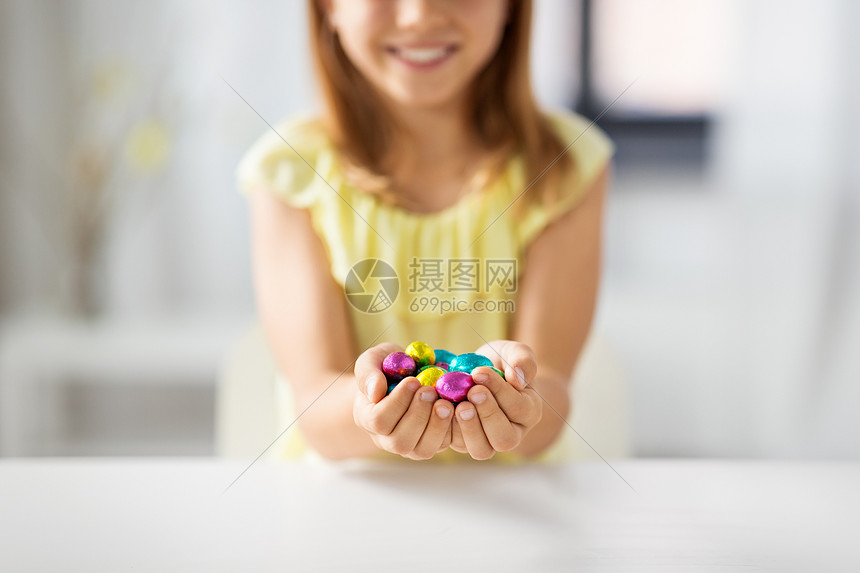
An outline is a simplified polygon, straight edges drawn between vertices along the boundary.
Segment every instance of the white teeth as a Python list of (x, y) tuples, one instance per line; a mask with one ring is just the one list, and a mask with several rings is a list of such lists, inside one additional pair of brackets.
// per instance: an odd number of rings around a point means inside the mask
[(441, 48), (418, 49), (399, 48), (396, 53), (405, 60), (415, 63), (426, 63), (441, 59), (448, 54), (448, 48), (440, 47)]

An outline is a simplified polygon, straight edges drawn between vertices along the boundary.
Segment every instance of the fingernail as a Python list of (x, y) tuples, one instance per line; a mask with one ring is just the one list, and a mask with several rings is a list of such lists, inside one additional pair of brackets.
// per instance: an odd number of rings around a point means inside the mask
[(469, 420), (473, 418), (475, 413), (476, 412), (472, 409), (466, 409), (462, 411), (460, 415), (461, 419), (465, 420)]
[(437, 409), (436, 407), (436, 412), (439, 417), (444, 419), (448, 417), (451, 413), (451, 409), (444, 407), (438, 407)]
[(486, 400), (486, 396), (487, 397), (485, 393), (475, 393), (469, 400), (474, 403), (478, 404), (482, 403)]
[(526, 386), (526, 382), (525, 377), (523, 371), (520, 367), (516, 367), (515, 370), (516, 371), (521, 388), (525, 388)]
[(434, 392), (431, 390), (427, 390), (423, 392), (422, 391), (420, 398), (423, 402), (424, 401), (430, 402), (435, 401), (436, 397)]
[(412, 391), (416, 391), (420, 386), (420, 382), (416, 379), (414, 378), (408, 382), (407, 385), (408, 389)]
[(373, 397), (375, 392), (375, 388), (378, 387), (378, 380), (371, 380), (367, 385), (366, 389), (366, 393), (369, 400), (373, 400)]
[(489, 376), (484, 372), (477, 372), (479, 373), (472, 374), (472, 376), (473, 380), (479, 383), (481, 383), (486, 382), (489, 378)]

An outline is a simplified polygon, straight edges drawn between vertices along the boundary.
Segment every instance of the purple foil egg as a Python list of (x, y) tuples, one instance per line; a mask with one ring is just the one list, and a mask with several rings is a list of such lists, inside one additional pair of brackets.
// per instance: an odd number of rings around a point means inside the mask
[(470, 388), (474, 385), (474, 381), (469, 373), (458, 371), (449, 372), (441, 376), (436, 382), (435, 386), (437, 393), (440, 397), (453, 402), (458, 402), (466, 399), (466, 396)]
[(450, 367), (448, 363), (444, 362), (438, 362), (434, 365), (448, 371), (450, 370)]
[(382, 369), (389, 380), (399, 380), (415, 374), (416, 366), (414, 359), (402, 351), (389, 354), (383, 361)]

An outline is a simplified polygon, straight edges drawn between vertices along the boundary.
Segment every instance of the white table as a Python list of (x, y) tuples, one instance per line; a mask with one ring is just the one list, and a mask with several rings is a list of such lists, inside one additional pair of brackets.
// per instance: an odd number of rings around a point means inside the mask
[(299, 465), (258, 462), (226, 494), (222, 491), (244, 468), (246, 463), (211, 459), (41, 459), (0, 460), (0, 571), (585, 571), (859, 571), (860, 563), (860, 463), (639, 460), (615, 461), (613, 465), (639, 492), (638, 496), (601, 461), (558, 466), (511, 466), (474, 463), (463, 466), (442, 466), (415, 462), (374, 464), (358, 461)]

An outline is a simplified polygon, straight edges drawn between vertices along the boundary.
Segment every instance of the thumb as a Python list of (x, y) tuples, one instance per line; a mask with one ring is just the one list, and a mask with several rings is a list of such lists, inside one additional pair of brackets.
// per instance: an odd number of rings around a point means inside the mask
[(382, 372), (377, 370), (376, 372), (371, 372), (366, 375), (363, 380), (359, 378), (359, 389), (368, 399), (371, 403), (376, 403), (382, 399), (387, 393), (387, 380)]
[(366, 351), (359, 356), (354, 370), (359, 391), (374, 403), (382, 399), (387, 394), (387, 381), (381, 367), (384, 359), (389, 353), (401, 350), (398, 346), (391, 343), (383, 343)]

